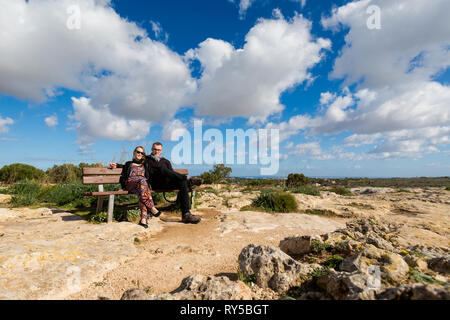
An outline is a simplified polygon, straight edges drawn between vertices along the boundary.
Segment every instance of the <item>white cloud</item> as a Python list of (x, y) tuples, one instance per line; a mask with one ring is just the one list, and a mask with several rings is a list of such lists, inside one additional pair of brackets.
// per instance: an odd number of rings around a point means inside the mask
[[(172, 118), (179, 108), (186, 103), (188, 97), (196, 88), (196, 81), (191, 78), (189, 68), (180, 56), (162, 43), (149, 38), (145, 30), (119, 16), (110, 5), (110, 1), (80, 0), (75, 2), (80, 8), (80, 28), (71, 30), (66, 26), (70, 15), (66, 10), (75, 3), (71, 0), (14, 1), (0, 0), (0, 72), (0, 92), (21, 99), (41, 102), (58, 94), (59, 87), (82, 92), (91, 99), (92, 111), (105, 112), (101, 106), (108, 105), (108, 112), (114, 117), (122, 118), (127, 121), (166, 121)], [(79, 132), (85, 137), (87, 132)]]
[(167, 32), (164, 32), (162, 27), (160, 23), (159, 22), (151, 21), (150, 22), (152, 27), (152, 31), (154, 32), (156, 39), (159, 39), (165, 43), (167, 43), (169, 36)]
[(175, 120), (169, 121), (164, 124), (162, 132), (162, 139), (166, 141), (173, 141), (173, 134), (176, 134), (177, 131), (181, 132), (185, 130), (187, 130), (187, 126), (181, 121), (177, 119), (173, 119)]
[(250, 125), (256, 121), (265, 121), (268, 116), (282, 111), (284, 107), (280, 102), (281, 93), (302, 83), (312, 77), (308, 70), (320, 61), (322, 57), (321, 50), (330, 48), (330, 41), (320, 38), (315, 40), (310, 33), (311, 23), (299, 14), (288, 21), (282, 18), (276, 19), (260, 19), (246, 36), (246, 43), (242, 49), (235, 49), (228, 43), (221, 40), (208, 39), (200, 44), (198, 48), (187, 52), (186, 59), (197, 59), (201, 62), (203, 73), (199, 83), (199, 89), (194, 99), (197, 104), (195, 111), (197, 115), (204, 116), (227, 117), (249, 117)]
[(0, 133), (7, 133), (9, 130), (8, 125), (12, 125), (14, 122), (14, 120), (8, 117), (4, 118), (0, 115)]
[(245, 16), (246, 12), (251, 6), (255, 1), (256, 0), (229, 0), (229, 2), (234, 3), (238, 1), (239, 2), (238, 7), (239, 5), (239, 13), (240, 19), (243, 19)]
[[(75, 121), (75, 129), (77, 130), (80, 144), (87, 145), (92, 144), (97, 139), (105, 138), (113, 140), (122, 140), (135, 141), (144, 139), (149, 132), (151, 123), (144, 120), (129, 120), (112, 114), (108, 106), (97, 107), (93, 107), (89, 98), (81, 97), (80, 99), (72, 98), (73, 104), (74, 114), (71, 118)], [(79, 150), (86, 150), (86, 148), (82, 148)]]
[[(365, 0), (353, 2), (341, 7), (333, 9), (331, 17), (322, 18), (322, 24), (325, 28), (337, 30), (344, 26), (350, 28), (345, 38), (346, 43), (334, 64), (331, 79), (344, 79), (344, 86), (357, 85), (353, 91), (345, 87), (342, 93), (323, 92), (320, 97), (321, 114), (313, 118), (299, 114), (291, 119), (303, 119), (302, 129), (311, 134), (336, 134), (342, 132), (353, 132), (344, 141), (346, 147), (357, 147), (363, 145), (374, 145), (366, 158), (385, 158), (403, 156), (419, 156), (426, 153), (439, 151), (438, 146), (449, 145), (450, 105), (450, 87), (433, 80), (433, 75), (450, 66), (449, 34), (450, 30), (447, 14), (450, 10), (450, 2), (442, 0), (428, 2), (416, 0), (380, 1)], [(368, 5), (378, 5), (381, 10), (381, 29), (369, 30), (366, 22), (369, 16), (366, 11)], [(287, 128), (287, 136), (295, 134), (295, 128), (287, 125), (290, 121), (279, 124)]]
[(56, 127), (58, 124), (58, 119), (57, 115), (51, 115), (53, 116), (46, 117), (44, 120), (44, 121), (47, 126), (47, 127), (52, 128)]

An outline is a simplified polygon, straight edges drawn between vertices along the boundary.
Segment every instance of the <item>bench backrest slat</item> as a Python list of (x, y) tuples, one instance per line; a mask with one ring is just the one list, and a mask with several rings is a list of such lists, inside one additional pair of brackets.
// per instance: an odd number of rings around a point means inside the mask
[(118, 175), (114, 175), (116, 176), (83, 176), (83, 184), (115, 184), (119, 183), (120, 176)]
[[(120, 177), (123, 168), (117, 168), (115, 169), (105, 168), (83, 167), (83, 184), (115, 184), (119, 183)], [(174, 171), (183, 174), (187, 175), (189, 170), (185, 169), (174, 169)]]
[(83, 175), (120, 175), (122, 171), (122, 168), (111, 169), (109, 168), (88, 167), (83, 167)]

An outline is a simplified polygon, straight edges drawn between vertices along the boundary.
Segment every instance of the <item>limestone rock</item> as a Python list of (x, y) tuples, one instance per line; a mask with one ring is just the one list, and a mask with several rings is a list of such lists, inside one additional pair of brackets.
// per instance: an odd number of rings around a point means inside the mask
[(423, 260), (415, 256), (408, 255), (404, 257), (405, 262), (411, 267), (423, 271), (428, 269), (428, 267), (427, 263)]
[(377, 299), (386, 300), (450, 300), (450, 286), (448, 285), (444, 288), (427, 284), (409, 284), (405, 285), (401, 285), (397, 287), (388, 288), (376, 294)]
[(448, 256), (444, 256), (433, 258), (427, 261), (430, 268), (431, 269), (437, 272), (445, 274), (450, 274), (450, 256), (446, 255)]
[(380, 266), (381, 275), (386, 277), (391, 280), (398, 282), (405, 279), (409, 271), (408, 265), (400, 255), (389, 251), (377, 248), (375, 246), (368, 244), (362, 251), (352, 256), (345, 258), (340, 267), (344, 271), (352, 272), (356, 270), (367, 274), (369, 266)]
[(311, 246), (313, 241), (318, 241), (316, 242), (323, 243), (322, 238), (318, 235), (308, 235), (304, 236), (297, 237), (299, 236), (288, 237), (280, 241), (279, 246), (281, 250), (287, 254), (291, 255), (295, 255), (304, 254), (311, 252)]
[(142, 290), (135, 288), (134, 289), (130, 289), (124, 292), (121, 298), (121, 300), (149, 300), (150, 298), (150, 296)]
[(272, 246), (257, 246), (250, 244), (242, 250), (239, 256), (239, 265), (245, 277), (255, 276), (256, 280), (256, 284), (262, 288), (269, 288), (277, 292), (283, 292), (298, 284), (300, 280), (300, 276), (307, 274), (312, 271), (311, 267), (307, 265), (298, 263), (285, 253), (278, 249)]
[(390, 242), (378, 236), (374, 233), (373, 232), (369, 232), (366, 242), (369, 244), (371, 244), (380, 249), (382, 249), (394, 252), (396, 250), (395, 249)]
[(358, 299), (371, 300), (375, 299), (375, 290), (369, 287), (370, 280), (368, 275), (357, 271), (352, 273), (344, 272), (336, 272), (332, 268), (328, 274), (320, 276), (317, 280), (317, 285), (328, 293), (333, 299), (342, 300), (354, 300)]
[(191, 275), (191, 276), (184, 278), (179, 288), (174, 291), (172, 298), (178, 300), (251, 300), (253, 295), (249, 287), (247, 287), (242, 281), (232, 281), (228, 278), (223, 276), (218, 277), (214, 276)]

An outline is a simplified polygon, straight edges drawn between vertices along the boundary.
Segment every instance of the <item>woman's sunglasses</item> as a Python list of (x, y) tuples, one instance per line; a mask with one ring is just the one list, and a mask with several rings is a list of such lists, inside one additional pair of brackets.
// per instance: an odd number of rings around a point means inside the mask
[(140, 151), (136, 151), (137, 154), (145, 155), (145, 153)]

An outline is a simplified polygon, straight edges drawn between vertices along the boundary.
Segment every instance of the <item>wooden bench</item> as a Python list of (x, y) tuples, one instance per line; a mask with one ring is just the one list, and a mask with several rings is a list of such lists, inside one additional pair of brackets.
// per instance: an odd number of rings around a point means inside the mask
[[(99, 213), (103, 207), (103, 201), (108, 197), (108, 208), (107, 223), (112, 222), (114, 206), (114, 199), (115, 195), (121, 195), (130, 194), (127, 190), (109, 191), (104, 191), (103, 184), (118, 184), (122, 172), (122, 168), (118, 168), (114, 169), (108, 168), (83, 167), (83, 176), (82, 178), (83, 184), (93, 184), (98, 185), (98, 192), (87, 192), (83, 194), (86, 196), (96, 196), (98, 197), (96, 213)], [(203, 189), (202, 185), (190, 189), (191, 194), (190, 201), (191, 208), (194, 201), (195, 191)], [(165, 192), (177, 192), (180, 190), (149, 190), (153, 193), (163, 193), (164, 198), (168, 201), (165, 196)], [(188, 170), (186, 169), (174, 169), (177, 173), (188, 175)]]

